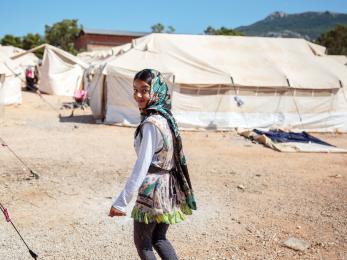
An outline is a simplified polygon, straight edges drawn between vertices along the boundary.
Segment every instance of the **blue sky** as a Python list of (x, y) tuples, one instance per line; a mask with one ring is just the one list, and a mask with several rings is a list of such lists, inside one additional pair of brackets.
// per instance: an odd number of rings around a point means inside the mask
[(172, 25), (178, 33), (188, 33), (197, 34), (202, 33), (209, 26), (217, 28), (222, 26), (233, 28), (243, 25), (248, 25), (264, 18), (269, 14), (275, 11), (283, 11), (289, 13), (298, 13), (308, 11), (329, 11), (343, 13), (347, 13), (347, 0), (245, 0), (241, 1), (225, 0), (179, 0), (163, 1), (151, 0), (144, 1), (136, 0), (123, 1), (111, 0), (85, 1), (79, 0), (61, 0), (57, 1), (41, 0), (32, 1), (16, 0), (8, 1), (1, 1), (0, 8), (1, 12), (0, 19), (0, 37), (6, 34), (12, 34), (18, 36), (22, 36), (30, 32), (44, 34), (45, 24), (51, 25), (64, 19), (78, 19), (80, 24), (87, 28), (132, 31), (149, 32), (151, 25), (160, 22), (166, 26)]

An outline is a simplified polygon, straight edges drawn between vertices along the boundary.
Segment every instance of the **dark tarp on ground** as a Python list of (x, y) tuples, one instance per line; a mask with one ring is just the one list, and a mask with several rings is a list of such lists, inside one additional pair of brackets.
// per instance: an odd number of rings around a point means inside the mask
[(278, 143), (294, 142), (309, 143), (314, 143), (336, 147), (332, 145), (312, 136), (306, 132), (297, 133), (289, 132), (285, 132), (281, 130), (277, 130), (263, 131), (255, 129), (253, 129), (254, 132), (259, 135), (264, 135), (271, 139), (273, 142)]

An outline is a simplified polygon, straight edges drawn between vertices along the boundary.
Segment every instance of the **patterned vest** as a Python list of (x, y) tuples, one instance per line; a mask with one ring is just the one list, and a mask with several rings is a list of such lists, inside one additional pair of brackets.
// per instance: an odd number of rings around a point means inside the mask
[[(174, 164), (173, 155), (173, 141), (171, 131), (168, 124), (166, 119), (160, 115), (152, 115), (146, 118), (141, 124), (141, 128), (146, 123), (150, 123), (158, 128), (163, 140), (163, 146), (160, 150), (155, 152), (153, 156), (151, 165), (166, 170), (171, 170)], [(142, 135), (140, 132), (135, 139), (134, 144), (135, 149), (137, 154), (139, 149), (141, 141)]]

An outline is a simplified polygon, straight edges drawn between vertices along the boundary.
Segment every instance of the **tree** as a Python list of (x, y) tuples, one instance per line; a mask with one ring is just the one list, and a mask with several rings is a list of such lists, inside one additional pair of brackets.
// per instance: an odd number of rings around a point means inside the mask
[(165, 30), (165, 26), (163, 24), (159, 23), (156, 24), (151, 26), (151, 29), (153, 33), (163, 33), (165, 31), (165, 34), (166, 33), (175, 33), (175, 28), (173, 26), (169, 25), (166, 31)]
[(317, 43), (326, 47), (329, 54), (332, 55), (347, 55), (347, 26), (345, 25), (338, 24), (335, 28), (329, 31), (324, 33), (317, 39)]
[(208, 35), (225, 35), (240, 36), (244, 36), (244, 34), (243, 33), (233, 29), (225, 28), (227, 27), (222, 27), (218, 29), (214, 29), (213, 27), (209, 26), (205, 29), (204, 33)]
[(12, 46), (20, 48), (22, 48), (22, 41), (21, 37), (14, 36), (10, 34), (6, 34), (1, 40), (1, 45), (8, 46)]
[(175, 28), (174, 27), (170, 25), (169, 27), (168, 25), (168, 30), (167, 28), (166, 33), (175, 33)]
[(163, 32), (165, 28), (163, 24), (159, 23), (156, 24), (151, 26), (151, 29), (153, 33), (161, 33)]
[[(37, 34), (28, 33), (28, 34), (22, 37), (22, 48), (26, 50), (28, 50), (36, 47), (45, 43), (45, 42), (42, 36), (41, 35), (36, 33)], [(40, 59), (43, 57), (44, 49), (40, 49), (34, 52)]]
[(54, 46), (62, 48), (64, 50), (69, 52), (73, 54), (77, 54), (77, 50), (75, 49), (74, 44), (75, 40), (79, 34), (82, 28), (82, 26), (78, 24), (78, 20), (76, 19), (71, 20), (67, 19), (62, 20), (64, 21), (58, 22), (56, 23), (51, 26), (47, 25), (45, 25), (45, 38), (48, 43)]
[(23, 49), (28, 50), (38, 46), (44, 43), (46, 43), (45, 42), (42, 36), (36, 33), (36, 34), (29, 33), (23, 37), (22, 40), (22, 47)]

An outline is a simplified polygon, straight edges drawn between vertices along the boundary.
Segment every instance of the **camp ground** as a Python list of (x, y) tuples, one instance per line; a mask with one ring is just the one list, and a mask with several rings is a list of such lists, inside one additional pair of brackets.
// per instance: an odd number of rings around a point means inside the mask
[[(338, 153), (283, 153), (268, 149), (244, 139), (233, 131), (183, 131), (182, 136), (199, 207), (197, 212), (187, 222), (174, 226), (168, 235), (184, 259), (229, 258), (236, 256), (247, 258), (264, 257), (300, 258), (302, 253), (309, 259), (320, 255), (328, 259), (339, 259), (346, 250), (345, 236), (346, 154)], [(90, 110), (76, 110), (74, 117), (68, 117), (69, 111), (60, 110), (61, 117), (34, 93), (23, 92), (21, 106), (5, 106), (0, 129), (1, 137), (12, 150), (40, 177), (36, 180), (29, 170), (4, 146), (0, 146), (1, 203), (9, 210), (11, 218), (30, 248), (42, 259), (136, 259), (136, 251), (132, 244), (132, 220), (129, 216), (131, 209), (130, 205), (127, 217), (115, 221), (107, 216), (112, 199), (122, 188), (132, 168), (136, 155), (132, 148), (134, 128), (95, 124)], [(1, 216), (0, 225), (0, 255), (13, 259), (31, 259), (27, 249), (9, 223)], [(313, 135), (340, 148), (347, 148), (346, 134), (326, 133)], [(302, 252), (283, 247), (282, 243), (292, 236), (310, 243), (310, 248)], [(61, 103), (72, 98), (50, 95), (46, 95), (47, 101), (58, 109)]]
[[(149, 66), (162, 71), (169, 84), (173, 100), (173, 112), (182, 130), (182, 136), (198, 203), (198, 212), (183, 223), (172, 227), (169, 235), (182, 259), (343, 259), (346, 251), (346, 188), (347, 70), (342, 57), (331, 57), (325, 54), (325, 48), (301, 39), (272, 39), (256, 37), (151, 34), (135, 40), (130, 44), (107, 51), (89, 52), (75, 56), (51, 45), (43, 45), (44, 53), (41, 62), (35, 59), (33, 64), (18, 62), (31, 56), (33, 50), (0, 55), (1, 94), (0, 121), (0, 196), (2, 205), (8, 209), (9, 216), (27, 244), (27, 248), (11, 225), (3, 218), (0, 222), (0, 259), (30, 259), (28, 248), (37, 254), (39, 259), (136, 259), (137, 255), (132, 243), (132, 220), (129, 215), (117, 220), (110, 219), (107, 214), (113, 198), (122, 188), (132, 168), (136, 155), (132, 148), (134, 130), (140, 119), (132, 95), (132, 77), (139, 70)], [(24, 83), (23, 70), (27, 65), (38, 66), (40, 75), (39, 88), (41, 96), (34, 92), (23, 91)], [(82, 89), (87, 91), (89, 107), (84, 110), (76, 108), (73, 115), (63, 105), (74, 101), (75, 93)], [(306, 143), (276, 142), (288, 138), (282, 136), (271, 139), (271, 131), (296, 133), (292, 136), (300, 140), (295, 134), (300, 133), (311, 139)], [(286, 241), (298, 241), (304, 245), (304, 249), (294, 250), (284, 245)]]

